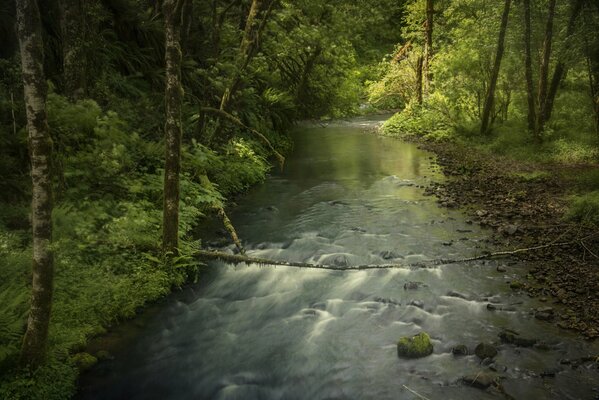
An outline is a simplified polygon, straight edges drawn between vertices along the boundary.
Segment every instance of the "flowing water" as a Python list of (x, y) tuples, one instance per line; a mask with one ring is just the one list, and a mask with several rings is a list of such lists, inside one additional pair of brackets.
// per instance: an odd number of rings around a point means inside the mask
[[(547, 305), (511, 290), (507, 282), (526, 274), (526, 265), (483, 261), (423, 268), (356, 271), (336, 271), (250, 265), (234, 266), (214, 261), (201, 276), (202, 282), (190, 287), (149, 316), (144, 326), (114, 348), (115, 360), (103, 363), (83, 378), (80, 399), (419, 399), (418, 395), (431, 399), (470, 399), (503, 398), (501, 393), (468, 387), (458, 382), (462, 376), (489, 370), (475, 355), (456, 357), (450, 351), (457, 344), (466, 344), (472, 353), (478, 342), (496, 342), (499, 352), (492, 367), (498, 371), (504, 390), (516, 399), (596, 399), (599, 377), (593, 362), (574, 368), (559, 361), (599, 353), (598, 347), (533, 316), (531, 309)], [(295, 148), (282, 173), (275, 173), (261, 186), (242, 198), (231, 216), (251, 256), (343, 266), (361, 264), (412, 264), (437, 258), (459, 258), (480, 254), (485, 248), (484, 238), (488, 235), (458, 211), (439, 208), (434, 197), (424, 196), (424, 186), (442, 178), (432, 156), (413, 145), (364, 132), (380, 121), (364, 118), (325, 127), (303, 127), (294, 133)], [(434, 354), (415, 360), (399, 359), (396, 350), (397, 338), (426, 331), (433, 339)], [(524, 348), (499, 343), (498, 332), (509, 328), (529, 338), (543, 339), (547, 346)], [(507, 311), (488, 311), (487, 303), (500, 303)], [(496, 272), (497, 265), (506, 266), (507, 272)]]

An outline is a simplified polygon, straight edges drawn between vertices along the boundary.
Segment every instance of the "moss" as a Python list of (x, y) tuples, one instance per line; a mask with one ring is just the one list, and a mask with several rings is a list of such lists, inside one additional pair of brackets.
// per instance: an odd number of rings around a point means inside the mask
[(433, 350), (433, 345), (428, 334), (424, 332), (423, 332), (411, 337), (401, 337), (397, 344), (397, 348), (398, 356), (402, 358), (420, 358), (432, 354)]

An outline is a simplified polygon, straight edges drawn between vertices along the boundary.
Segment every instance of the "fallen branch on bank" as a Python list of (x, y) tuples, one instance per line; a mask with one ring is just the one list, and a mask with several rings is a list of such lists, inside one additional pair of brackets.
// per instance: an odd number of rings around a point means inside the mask
[(509, 251), (491, 252), (478, 256), (460, 259), (446, 259), (426, 260), (421, 262), (406, 264), (367, 264), (352, 266), (344, 266), (308, 263), (304, 262), (284, 261), (249, 256), (242, 254), (233, 254), (217, 251), (200, 250), (196, 251), (195, 256), (199, 258), (208, 259), (219, 260), (235, 264), (243, 263), (250, 264), (270, 265), (303, 268), (334, 270), (343, 271), (354, 270), (388, 269), (403, 268), (405, 269), (430, 268), (434, 266), (469, 262), (511, 256), (523, 253), (554, 247), (566, 246), (578, 244), (592, 237), (599, 235), (599, 233), (595, 233), (584, 238), (567, 242), (553, 243), (526, 248), (521, 248)]

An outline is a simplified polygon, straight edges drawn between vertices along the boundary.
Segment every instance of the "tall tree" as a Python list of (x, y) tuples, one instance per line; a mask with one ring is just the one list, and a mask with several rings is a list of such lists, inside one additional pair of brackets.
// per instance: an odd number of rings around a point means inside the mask
[[(260, 45), (260, 38), (268, 20), (274, 5), (279, 0), (253, 0), (246, 19), (236, 63), (236, 69), (220, 100), (219, 111), (228, 112), (231, 101), (236, 92), (240, 89), (243, 75), (247, 69), (251, 61), (258, 50)], [(214, 136), (219, 137), (222, 131), (222, 126), (219, 119), (211, 137), (205, 137), (205, 141), (209, 144)]]
[(538, 110), (535, 127), (535, 137), (538, 142), (541, 142), (545, 124), (547, 120), (546, 115), (547, 88), (548, 86), (548, 75), (551, 52), (553, 36), (553, 23), (555, 11), (556, 0), (550, 0), (549, 3), (548, 13), (543, 46), (543, 50), (540, 67), (538, 94)]
[(511, 0), (505, 0), (499, 35), (495, 59), (491, 75), (491, 79), (487, 93), (483, 109), (481, 129), (481, 133), (485, 134), (488, 130), (491, 111), (493, 107), (495, 92), (504, 50), (505, 35), (506, 35)]
[(432, 74), (430, 66), (433, 55), (433, 29), (434, 11), (434, 7), (433, 0), (426, 0), (426, 12), (425, 35), (425, 40), (423, 64), (424, 90), (425, 95), (428, 95), (430, 91), (430, 87), (432, 79)]
[[(546, 121), (550, 120), (553, 109), (554, 101), (559, 87), (562, 81), (565, 77), (568, 69), (567, 65), (561, 56), (556, 65), (549, 89), (544, 106), (544, 113)], [(571, 12), (566, 31), (565, 46), (563, 46), (567, 49), (571, 42), (571, 38), (575, 31), (576, 25), (576, 21), (582, 9), (584, 0), (576, 0), (572, 7)]]
[(523, 0), (524, 12), (524, 36), (525, 58), (525, 68), (526, 88), (527, 94), (528, 113), (527, 115), (528, 129), (532, 134), (535, 131), (536, 111), (534, 92), (534, 88), (532, 67), (531, 46), (531, 19), (530, 0)]
[(22, 76), (23, 81), (31, 164), (32, 190), (32, 209), (31, 218), (33, 237), (32, 293), (30, 311), (21, 351), (21, 364), (35, 369), (44, 361), (46, 350), (53, 292), (53, 254), (51, 249), (52, 235), (52, 142), (49, 132), (46, 110), (47, 85), (43, 68), (43, 48), (40, 13), (36, 0), (18, 0), (16, 3), (18, 36), (20, 48)]
[(181, 38), (182, 11), (185, 0), (164, 0), (163, 7), (165, 30), (165, 61), (166, 65), (165, 78), (165, 108), (166, 112), (165, 135), (165, 156), (163, 226), (163, 248), (165, 252), (175, 253), (178, 247), (179, 235), (180, 172), (181, 166), (181, 146), (182, 128), (181, 113), (183, 94), (183, 89), (181, 83), (181, 67), (182, 61)]
[(82, 0), (59, 0), (60, 12), (61, 37), (62, 41), (64, 94), (72, 100), (76, 100), (84, 95), (85, 88), (85, 59), (83, 53), (83, 39), (84, 24), (83, 20), (84, 12), (84, 5)]

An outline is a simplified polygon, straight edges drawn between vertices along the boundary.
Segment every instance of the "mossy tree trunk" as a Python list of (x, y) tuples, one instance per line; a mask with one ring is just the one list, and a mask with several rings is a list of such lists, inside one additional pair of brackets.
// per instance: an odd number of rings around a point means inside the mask
[(32, 207), (31, 218), (33, 237), (32, 290), (30, 311), (21, 351), (21, 365), (36, 369), (45, 359), (53, 293), (53, 254), (51, 249), (52, 237), (52, 142), (49, 132), (46, 110), (47, 85), (43, 68), (43, 47), (39, 9), (36, 0), (16, 0), (17, 28), (20, 48), (21, 64), (27, 120), (27, 125), (31, 166), (32, 188)]
[[(259, 49), (261, 33), (264, 29), (273, 7), (278, 0), (253, 0), (246, 18), (243, 33), (236, 64), (237, 64), (236, 70), (225, 90), (221, 98), (219, 109), (228, 113), (232, 99), (236, 92), (240, 89), (243, 75), (247, 69), (252, 59)], [(222, 131), (222, 127), (219, 123), (211, 136), (205, 138), (206, 144), (210, 144), (214, 136), (219, 137)]]
[(422, 89), (423, 81), (423, 56), (419, 56), (417, 60), (416, 73), (416, 88), (417, 100), (418, 104), (422, 104), (423, 100), (423, 87)]
[(433, 34), (434, 12), (434, 7), (433, 0), (426, 0), (426, 12), (425, 35), (425, 40), (423, 64), (424, 95), (427, 96), (430, 92), (430, 88), (432, 80), (431, 62), (433, 55)]
[(528, 106), (527, 123), (528, 129), (531, 133), (535, 133), (536, 114), (536, 110), (532, 67), (531, 44), (531, 23), (530, 0), (523, 0), (524, 12), (524, 36), (525, 58), (525, 76), (526, 80), (527, 102)]
[(546, 107), (548, 83), (548, 73), (552, 46), (553, 34), (553, 23), (555, 12), (556, 0), (549, 0), (548, 13), (545, 34), (543, 46), (543, 50), (540, 67), (538, 94), (538, 112), (536, 116), (535, 133), (535, 138), (538, 143), (542, 142), (542, 138), (546, 121)]
[(180, 39), (181, 29), (181, 12), (184, 0), (164, 0), (163, 9), (165, 28), (165, 61), (166, 65), (165, 106), (166, 113), (165, 134), (165, 156), (163, 222), (163, 248), (164, 252), (176, 253), (179, 241), (179, 214), (180, 192), (181, 147), (182, 127), (181, 110), (182, 106), (183, 90), (181, 83), (181, 70), (182, 56)]
[[(550, 120), (552, 114), (554, 102), (561, 82), (564, 80), (568, 70), (568, 67), (562, 56), (557, 63), (554, 71), (544, 107), (544, 114), (546, 121)], [(571, 38), (574, 34), (576, 26), (576, 22), (583, 6), (584, 0), (578, 0), (572, 5), (572, 9), (566, 31), (566, 38), (564, 44), (565, 51), (567, 51), (571, 43)]]
[(506, 34), (510, 8), (511, 4), (511, 0), (505, 0), (501, 23), (495, 59), (491, 75), (491, 78), (485, 100), (482, 117), (481, 129), (481, 133), (484, 134), (488, 132), (491, 112), (493, 108), (496, 87), (504, 51), (505, 37)]

